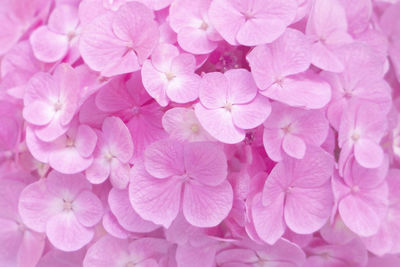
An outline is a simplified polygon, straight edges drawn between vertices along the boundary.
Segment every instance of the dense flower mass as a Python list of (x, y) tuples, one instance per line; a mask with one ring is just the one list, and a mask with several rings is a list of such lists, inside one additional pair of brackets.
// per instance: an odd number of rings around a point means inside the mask
[(400, 0), (0, 0), (0, 267), (326, 267), (400, 267)]

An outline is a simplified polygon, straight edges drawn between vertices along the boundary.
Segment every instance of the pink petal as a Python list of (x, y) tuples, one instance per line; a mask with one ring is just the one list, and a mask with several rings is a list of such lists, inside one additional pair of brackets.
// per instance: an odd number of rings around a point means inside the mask
[(188, 183), (185, 185), (183, 197), (183, 213), (187, 221), (193, 225), (199, 227), (212, 227), (218, 225), (222, 220), (226, 218), (232, 207), (233, 193), (231, 185), (226, 180), (223, 183), (217, 186), (211, 186), (199, 185)]
[(61, 199), (66, 198), (75, 198), (81, 191), (86, 190), (91, 190), (92, 188), (91, 184), (85, 179), (84, 175), (80, 173), (78, 174), (71, 175), (59, 173), (55, 171), (51, 171), (48, 175), (46, 181), (47, 189), (49, 193), (54, 197)]
[(250, 72), (244, 69), (231, 69), (224, 73), (224, 75), (228, 81), (228, 86), (227, 99), (230, 103), (235, 104), (243, 104), (247, 103), (251, 101), (256, 97), (258, 89), (256, 85)]
[[(110, 66), (115, 66), (120, 63), (121, 59), (126, 52), (127, 48), (122, 40), (117, 39), (114, 35), (112, 30), (111, 23), (114, 17), (112, 13), (106, 13), (101, 16), (96, 18), (83, 29), (80, 39), (79, 46), (79, 50), (84, 60), (90, 68), (96, 71), (101, 71), (106, 68), (110, 68)], [(122, 70), (122, 73), (129, 72), (137, 70), (139, 67), (138, 65), (133, 68)], [(107, 62), (107, 64), (103, 63)]]
[(283, 221), (283, 212), (284, 198), (284, 194), (279, 195), (279, 196), (274, 202), (267, 206), (263, 206), (261, 199), (261, 194), (257, 194), (253, 199), (251, 208), (252, 210), (252, 217), (255, 229), (260, 238), (269, 244), (274, 244), (283, 234), (285, 230), (285, 225)]
[(243, 24), (237, 34), (236, 40), (241, 44), (248, 46), (253, 46), (271, 42), (277, 39), (285, 30), (287, 25), (278, 18), (274, 18), (254, 18), (250, 19)]
[(358, 140), (354, 147), (354, 151), (355, 157), (358, 163), (364, 167), (367, 168), (376, 168), (380, 166), (382, 164), (384, 157), (383, 151), (380, 145), (368, 139), (363, 138), (359, 140)]
[(51, 104), (47, 102), (37, 101), (36, 101), (24, 107), (23, 111), (23, 115), (24, 119), (33, 124), (41, 126), (48, 124), (54, 117), (56, 112)]
[(313, 44), (312, 51), (312, 64), (324, 70), (338, 73), (343, 71), (344, 70), (344, 66), (343, 64), (338, 58), (333, 51), (332, 51), (323, 44), (320, 42)]
[(56, 117), (48, 124), (44, 126), (37, 127), (34, 131), (36, 136), (41, 140), (47, 142), (51, 142), (55, 140), (67, 132), (69, 128), (69, 125), (61, 125), (60, 120)]
[(289, 133), (284, 136), (283, 140), (282, 145), (283, 150), (290, 156), (298, 159), (302, 159), (304, 157), (306, 150), (306, 145), (302, 139), (292, 134)]
[(184, 172), (184, 168), (183, 164), (184, 160), (184, 154), (183, 145), (180, 143), (166, 139), (161, 141), (156, 142), (147, 147), (145, 154), (145, 163), (146, 171), (156, 178), (166, 178), (175, 175), (182, 175)]
[(109, 117), (104, 120), (102, 128), (104, 141), (107, 144), (111, 154), (119, 159), (121, 162), (126, 163), (132, 158), (133, 154), (133, 143), (131, 135), (127, 127), (120, 118), (116, 117)]
[(54, 62), (59, 60), (63, 58), (67, 54), (69, 46), (67, 37), (53, 32), (49, 30), (46, 26), (42, 26), (34, 31), (30, 37), (30, 42), (32, 46), (33, 54), (34, 52), (35, 57), (44, 62)]
[(361, 236), (370, 236), (376, 233), (379, 229), (382, 220), (386, 213), (387, 207), (387, 184), (385, 183), (375, 189), (368, 191), (359, 195), (350, 195), (342, 199), (339, 204), (339, 211), (343, 221), (349, 229)]
[(242, 129), (251, 129), (256, 127), (262, 124), (266, 120), (269, 115), (271, 111), (271, 107), (270, 103), (267, 98), (261, 95), (257, 95), (252, 101), (246, 104), (238, 105), (232, 105), (232, 117), (234, 125)]
[(75, 142), (74, 143), (77, 150), (82, 157), (89, 157), (93, 152), (95, 148), (97, 141), (97, 136), (95, 132), (89, 126), (85, 125), (81, 125), (78, 127), (78, 131), (75, 138)]
[(282, 157), (281, 148), (282, 138), (280, 134), (280, 130), (278, 129), (271, 129), (265, 128), (263, 134), (263, 143), (265, 150), (270, 158), (275, 161), (281, 161)]
[(73, 211), (79, 223), (87, 227), (91, 227), (97, 224), (101, 219), (103, 215), (103, 210), (102, 203), (96, 195), (89, 191), (86, 190), (81, 192), (73, 202)]
[(211, 110), (205, 108), (199, 103), (195, 105), (195, 113), (201, 124), (206, 131), (212, 136), (222, 142), (230, 144), (238, 143), (242, 141), (245, 137), (245, 132), (241, 129), (237, 127), (233, 124), (232, 116), (230, 112), (222, 108)]
[(86, 158), (82, 157), (75, 147), (66, 147), (66, 148), (54, 151), (50, 153), (49, 158), (49, 165), (56, 170), (62, 173), (71, 174), (78, 173), (87, 169), (93, 162), (93, 158)]
[(105, 235), (89, 248), (86, 254), (83, 262), (83, 266), (88, 267), (107, 267), (114, 266), (119, 263), (117, 262), (123, 260), (119, 257), (114, 256), (116, 255), (124, 255), (128, 254), (127, 248), (128, 246), (128, 241), (115, 238), (109, 235)]
[(129, 164), (125, 163), (120, 163), (122, 162), (117, 159), (113, 159), (111, 162), (110, 182), (114, 187), (122, 189), (126, 188), (129, 182), (129, 174), (130, 168)]
[(130, 201), (134, 209), (143, 219), (151, 221), (154, 223), (163, 225), (165, 228), (169, 227), (178, 214), (180, 208), (182, 183), (173, 178), (165, 179), (157, 179), (148, 174), (144, 168), (144, 166), (139, 166), (136, 164), (132, 170), (131, 176), (132, 178), (129, 187), (129, 191)]
[(87, 178), (90, 183), (97, 184), (103, 183), (108, 177), (110, 175), (111, 169), (111, 165), (109, 161), (103, 156), (101, 154), (101, 156), (94, 158), (92, 165), (86, 169), (85, 173)]
[(184, 151), (184, 155), (185, 169), (189, 177), (194, 179), (203, 184), (211, 186), (215, 186), (220, 184), (226, 179), (227, 175), (227, 160), (225, 155), (221, 149), (217, 144), (208, 142), (197, 142), (195, 143), (189, 143), (185, 145)]
[(331, 210), (329, 207), (333, 207), (333, 198), (331, 188), (329, 183), (324, 184), (326, 185), (320, 187), (307, 189), (296, 188), (289, 192), (286, 197), (286, 203), (284, 213), (285, 222), (290, 229), (295, 232), (301, 234), (310, 234), (320, 229), (326, 222), (331, 214)]
[(207, 108), (212, 109), (222, 107), (226, 104), (229, 88), (229, 83), (226, 77), (221, 73), (213, 72), (207, 74), (203, 76), (200, 87), (199, 93), (199, 97), (202, 104)]
[(48, 26), (49, 30), (53, 31), (53, 32), (66, 35), (70, 33), (73, 33), (79, 22), (78, 11), (78, 9), (71, 5), (64, 4), (66, 5), (60, 5), (55, 8), (54, 9), (49, 18)]
[(169, 102), (166, 92), (167, 83), (165, 74), (158, 71), (152, 64), (150, 60), (146, 60), (143, 65), (141, 72), (142, 77), (144, 86), (149, 95), (153, 97), (161, 106), (167, 106)]
[(128, 190), (121, 190), (114, 188), (110, 191), (108, 198), (108, 202), (111, 210), (117, 219), (121, 226), (129, 231), (136, 232), (150, 232), (160, 227), (149, 221), (143, 220), (133, 209), (129, 201), (129, 196)]
[(94, 235), (94, 231), (91, 229), (85, 227), (78, 222), (73, 212), (63, 212), (59, 214), (52, 217), (48, 222), (46, 226), (46, 233), (48, 238), (52, 245), (61, 250), (66, 251), (74, 251), (80, 249), (91, 241)]
[(32, 267), (37, 265), (41, 257), (45, 247), (45, 236), (41, 234), (36, 233), (32, 231), (25, 231), (24, 234), (23, 239), (18, 251), (18, 266), (23, 266)]
[(96, 95), (95, 99), (95, 103), (98, 108), (102, 111), (109, 112), (114, 112), (130, 108), (132, 107), (131, 97), (130, 96), (123, 80), (117, 78), (112, 80), (101, 88)]
[(211, 52), (217, 48), (217, 42), (214, 42), (208, 39), (208, 35), (206, 31), (202, 29), (200, 29), (189, 27), (183, 27), (178, 33), (178, 42), (181, 47), (185, 50), (194, 54), (206, 54)]
[(38, 232), (45, 232), (47, 221), (54, 215), (61, 211), (50, 206), (55, 203), (53, 198), (48, 194), (45, 181), (41, 180), (27, 186), (21, 193), (18, 208), (21, 217), (25, 225), (34, 230)]
[(199, 93), (199, 89), (200, 77), (196, 74), (191, 74), (187, 75), (180, 75), (174, 78), (168, 84), (166, 92), (168, 97), (173, 101), (177, 103), (185, 103), (196, 100)]

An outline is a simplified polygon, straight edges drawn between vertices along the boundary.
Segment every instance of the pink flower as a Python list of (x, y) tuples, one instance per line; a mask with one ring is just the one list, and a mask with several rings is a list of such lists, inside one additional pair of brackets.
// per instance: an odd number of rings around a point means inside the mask
[(79, 80), (76, 73), (73, 68), (66, 64), (62, 64), (55, 70), (54, 75), (40, 72), (30, 79), (24, 97), (24, 103), (23, 116), (26, 121), (36, 126), (34, 131), (36, 136), (41, 140), (48, 142), (55, 140), (62, 135), (69, 129), (69, 125), (77, 110), (80, 93)]
[(143, 232), (150, 232), (160, 227), (149, 221), (143, 220), (133, 209), (130, 203), (129, 198), (129, 194), (127, 189), (121, 190), (116, 188), (112, 188), (108, 196), (108, 201), (110, 209), (122, 227), (128, 231), (140, 233)]
[(335, 72), (341, 72), (344, 70), (344, 66), (335, 52), (335, 49), (345, 44), (352, 42), (352, 37), (347, 32), (348, 27), (345, 10), (338, 0), (327, 1), (323, 0), (315, 0), (307, 23), (306, 34), (312, 38), (314, 42), (312, 48), (312, 64), (324, 70)]
[(388, 169), (388, 161), (384, 162), (379, 168), (373, 169), (368, 169), (361, 166), (352, 158), (347, 162), (344, 172), (344, 177), (342, 178), (337, 175), (334, 176), (332, 186), (339, 213), (345, 224), (352, 231), (361, 236), (370, 236), (376, 234), (386, 213), (388, 204), (388, 187), (385, 179)]
[(272, 42), (282, 35), (288, 25), (295, 19), (297, 6), (297, 0), (251, 0), (240, 1), (228, 0), (214, 0), (210, 7), (209, 14), (211, 22), (216, 29), (227, 42), (232, 45), (242, 45), (253, 46)]
[(306, 261), (304, 266), (323, 267), (335, 267), (362, 266), (366, 266), (368, 259), (368, 254), (363, 244), (358, 240), (356, 239), (344, 245), (340, 245), (326, 244), (320, 242), (316, 242), (311, 246), (309, 246), (306, 252), (309, 256)]
[(131, 2), (122, 6), (115, 12), (107, 12), (91, 21), (88, 25), (84, 26), (80, 40), (79, 49), (82, 57), (91, 69), (101, 72), (102, 76), (110, 76), (132, 72), (139, 70), (145, 59), (149, 57), (152, 51), (158, 43), (159, 31), (152, 12), (149, 8), (137, 2)]
[(347, 45), (340, 50), (340, 57), (344, 64), (345, 71), (339, 74), (328, 72), (322, 72), (322, 76), (330, 83), (332, 90), (332, 99), (328, 106), (327, 115), (330, 122), (336, 129), (339, 129), (340, 122), (343, 111), (350, 105), (354, 105), (357, 101), (377, 103), (382, 113), (387, 113), (391, 105), (391, 90), (387, 82), (381, 78), (385, 75), (382, 71), (384, 62), (382, 60), (371, 47), (360, 43), (355, 43), (351, 45)]
[(377, 233), (374, 235), (369, 237), (363, 238), (363, 241), (366, 246), (368, 250), (377, 255), (381, 256), (388, 253), (395, 254), (400, 252), (400, 244), (396, 241), (399, 239), (400, 231), (400, 193), (400, 179), (399, 181), (400, 173), (400, 169), (391, 169), (388, 174), (386, 178), (389, 190), (389, 196), (387, 213), (382, 222)]
[(37, 138), (32, 128), (28, 127), (26, 131), (26, 142), (30, 152), (31, 152), (35, 159), (44, 163), (48, 163), (51, 167), (59, 172), (66, 174), (71, 174), (78, 173), (87, 169), (93, 162), (93, 155), (97, 141), (96, 132), (86, 125), (76, 125), (71, 128), (63, 135), (51, 142), (45, 142)]
[(190, 54), (180, 54), (178, 49), (175, 46), (167, 44), (161, 44), (153, 52), (151, 61), (147, 59), (144, 63), (141, 71), (143, 84), (147, 92), (162, 106), (167, 106), (170, 100), (179, 103), (186, 103), (197, 99), (198, 95), (198, 89), (201, 78), (196, 74), (194, 72), (196, 68), (196, 61), (194, 56)]
[(222, 142), (230, 144), (241, 142), (245, 137), (245, 129), (251, 129), (261, 125), (270, 114), (271, 107), (267, 98), (258, 94), (256, 85), (255, 85), (250, 73), (244, 69), (232, 69), (223, 74), (215, 72), (204, 75), (200, 87), (199, 97), (201, 102), (195, 105), (195, 113), (204, 129), (210, 133), (213, 137)]
[(283, 35), (271, 44), (257, 46), (246, 56), (251, 68), (251, 72), (260, 91), (260, 93), (274, 100), (282, 102), (291, 106), (304, 107), (314, 109), (322, 108), (329, 102), (331, 95), (329, 85), (315, 74), (311, 72), (304, 72), (309, 68), (311, 61), (310, 44), (308, 39), (299, 31), (291, 29), (287, 29)]
[(130, 242), (127, 240), (122, 240), (106, 235), (100, 239), (93, 245), (88, 250), (83, 262), (83, 267), (102, 267), (127, 266), (125, 267), (135, 266), (152, 267), (159, 266), (158, 263), (160, 259), (167, 254), (168, 244), (165, 240), (153, 238), (143, 238)]
[(182, 144), (168, 139), (155, 142), (146, 149), (144, 156), (144, 164), (136, 163), (132, 170), (131, 179), (129, 190), (131, 203), (136, 212), (143, 218), (168, 228), (176, 217), (181, 209), (187, 221), (197, 227), (210, 227), (218, 225), (228, 214), (232, 206), (232, 188), (226, 180), (227, 170), (226, 157), (217, 144), (201, 142)]
[(5, 178), (1, 177), (0, 182), (0, 241), (2, 245), (0, 252), (0, 264), (3, 266), (30, 267), (35, 267), (41, 256), (45, 245), (45, 235), (36, 232), (26, 227), (26, 226), (21, 220), (18, 210), (18, 204), (19, 196), (26, 186), (26, 184), (15, 179), (16, 177)]
[(264, 129), (263, 140), (265, 149), (268, 155), (272, 160), (277, 161), (282, 160), (282, 154), (285, 153), (292, 157), (299, 159), (303, 158), (309, 145), (316, 146), (321, 146), (328, 136), (329, 124), (325, 117), (325, 113), (324, 110), (304, 110), (296, 108), (292, 108), (276, 102), (272, 104), (272, 113), (264, 123)]
[(52, 62), (60, 60), (68, 53), (70, 47), (76, 40), (77, 28), (79, 21), (78, 14), (78, 10), (76, 7), (69, 5), (61, 5), (56, 7), (50, 15), (48, 25), (39, 27), (34, 31), (30, 37), (30, 41), (35, 57), (44, 62)]
[(110, 113), (120, 116), (130, 131), (134, 146), (134, 158), (140, 158), (143, 152), (147, 146), (155, 141), (166, 137), (166, 133), (162, 127), (161, 119), (163, 114), (159, 106), (147, 93), (143, 87), (140, 75), (137, 73), (132, 75), (130, 79), (126, 83), (118, 79), (113, 80), (99, 91), (95, 98), (95, 104), (99, 110), (105, 113), (97, 112), (93, 112), (93, 108), (89, 106), (91, 113), (87, 114), (89, 122), (101, 114), (100, 118), (102, 119)]
[(104, 120), (102, 127), (102, 132), (98, 132), (98, 140), (94, 154), (94, 159), (93, 163), (86, 171), (86, 176), (89, 181), (94, 184), (98, 184), (104, 182), (109, 176), (112, 185), (118, 188), (124, 188), (128, 185), (129, 179), (129, 172), (130, 168), (129, 163), (133, 155), (133, 142), (129, 130), (119, 117), (109, 117)]
[(214, 141), (215, 139), (208, 134), (201, 125), (197, 118), (193, 109), (191, 108), (185, 108), (177, 107), (169, 110), (164, 113), (162, 120), (162, 124), (166, 132), (168, 132), (171, 138), (182, 142), (187, 141), (191, 142), (202, 141)]
[(324, 151), (318, 148), (309, 147), (303, 159), (299, 160), (286, 157), (273, 168), (266, 181), (264, 187), (263, 192), (256, 195), (252, 201), (251, 208), (252, 218), (256, 232), (261, 239), (270, 244), (274, 244), (283, 234), (287, 225), (294, 233), (305, 234), (312, 233), (320, 229), (327, 221), (331, 213), (330, 209), (333, 205), (333, 197), (331, 191), (330, 180), (333, 169), (333, 158)]
[(82, 174), (66, 175), (52, 171), (47, 178), (33, 183), (26, 187), (21, 194), (19, 204), (19, 212), (24, 223), (30, 228), (40, 233), (46, 233), (49, 240), (56, 248), (65, 251), (72, 251), (80, 249), (91, 241), (94, 235), (94, 231), (93, 227), (100, 221), (103, 213), (103, 209), (100, 201), (95, 194), (91, 192), (91, 186)]
[(299, 247), (292, 243), (280, 238), (274, 246), (266, 245), (265, 244), (261, 245), (245, 240), (241, 242), (236, 242), (227, 248), (220, 251), (216, 256), (216, 261), (219, 266), (223, 267), (246, 266), (250, 266), (254, 267), (259, 266), (263, 266), (267, 264), (278, 266), (289, 266), (287, 267), (303, 266), (305, 259), (305, 254)]
[(209, 21), (207, 12), (212, 1), (210, 0), (195, 1), (187, 0), (178, 0), (173, 2), (170, 8), (170, 26), (177, 34), (177, 40), (180, 46), (185, 50), (194, 54), (207, 54), (217, 48), (217, 42), (221, 40), (221, 38), (215, 30), (213, 26)]
[(360, 165), (366, 168), (376, 168), (380, 166), (384, 159), (384, 153), (379, 143), (386, 132), (387, 122), (384, 115), (377, 104), (363, 104), (356, 103), (352, 105), (343, 113), (340, 126), (338, 140), (338, 144), (341, 149), (339, 162), (340, 174), (345, 163), (348, 159), (353, 151), (355, 158)]

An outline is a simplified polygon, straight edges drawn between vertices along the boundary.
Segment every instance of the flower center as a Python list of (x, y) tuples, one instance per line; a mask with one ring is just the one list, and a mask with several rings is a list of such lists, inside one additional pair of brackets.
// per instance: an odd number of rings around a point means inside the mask
[(202, 30), (206, 31), (207, 30), (209, 26), (208, 25), (205, 21), (203, 21), (199, 28)]
[(194, 133), (198, 133), (199, 131), (199, 125), (197, 124), (192, 124), (191, 127), (192, 132)]
[(357, 142), (360, 138), (360, 133), (355, 131), (355, 133), (354, 131), (351, 137), (351, 139), (355, 142)]
[(128, 262), (125, 266), (126, 267), (133, 267), (136, 265), (132, 262)]
[(165, 75), (168, 81), (174, 80), (173, 79), (177, 76), (175, 74), (168, 72), (169, 73), (165, 73)]
[(104, 156), (106, 160), (106, 161), (111, 162), (114, 157), (110, 152), (106, 152)]
[(232, 103), (227, 102), (224, 107), (224, 109), (225, 109), (230, 112), (232, 111), (232, 105), (233, 107)]
[(64, 204), (63, 202), (63, 209), (66, 211), (71, 211), (73, 208), (72, 202), (71, 201), (63, 200)]
[(55, 103), (54, 104), (54, 109), (56, 112), (62, 109), (63, 106), (61, 102), (59, 100)]

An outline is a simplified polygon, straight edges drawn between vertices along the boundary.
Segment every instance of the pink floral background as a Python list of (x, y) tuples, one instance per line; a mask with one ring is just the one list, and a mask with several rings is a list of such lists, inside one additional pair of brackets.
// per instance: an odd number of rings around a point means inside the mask
[(400, 0), (0, 0), (0, 267), (363, 267), (400, 267)]

